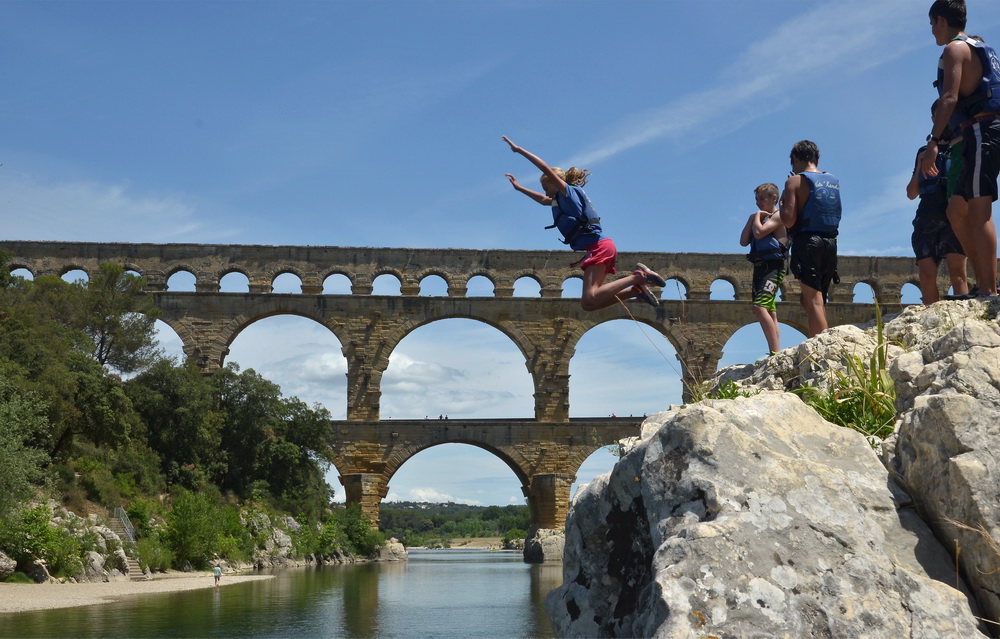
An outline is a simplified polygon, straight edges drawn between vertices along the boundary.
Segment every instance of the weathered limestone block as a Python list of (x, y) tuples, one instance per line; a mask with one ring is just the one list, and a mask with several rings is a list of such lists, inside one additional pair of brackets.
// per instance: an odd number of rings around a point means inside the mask
[(47, 583), (54, 580), (48, 570), (45, 560), (33, 560), (19, 564), (18, 568), (36, 583)]
[(385, 545), (380, 549), (379, 556), (379, 561), (406, 561), (408, 558), (408, 553), (402, 543), (394, 537), (388, 539)]
[(99, 552), (91, 550), (84, 553), (82, 564), (83, 564), (81, 573), (76, 576), (77, 581), (82, 582), (104, 582), (108, 581), (108, 573), (105, 569), (105, 556)]
[(749, 398), (703, 402), (650, 417), (662, 427), (629, 451), (610, 474), (597, 479), (574, 501), (568, 521), (563, 585), (549, 594), (545, 604), (558, 636), (572, 637), (924, 637), (983, 637), (966, 596), (944, 582), (955, 578), (949, 555), (907, 504), (862, 434), (827, 423), (791, 393), (765, 393)]
[(946, 334), (892, 363), (891, 372), (897, 386), (897, 405), (902, 414), (890, 468), (906, 484), (925, 519), (955, 555), (986, 619), (1000, 621), (1000, 506), (1000, 329), (995, 321), (984, 321), (981, 304), (977, 317), (951, 317), (955, 324)]
[(524, 561), (530, 563), (558, 562), (563, 560), (565, 542), (565, 534), (563, 530), (549, 529), (536, 529), (525, 539), (523, 555)]
[(0, 581), (5, 580), (16, 572), (16, 562), (11, 558), (2, 552), (0, 552)]
[[(736, 381), (743, 389), (758, 390), (791, 390), (808, 385), (824, 388), (829, 387), (833, 372), (845, 370), (846, 357), (856, 356), (866, 363), (877, 345), (877, 338), (874, 331), (851, 325), (831, 327), (816, 337), (804, 341), (796, 346), (785, 349), (759, 363), (729, 367), (720, 371), (708, 381), (708, 390), (713, 391), (726, 381)], [(903, 349), (897, 344), (891, 344), (888, 349), (890, 358), (903, 353)]]

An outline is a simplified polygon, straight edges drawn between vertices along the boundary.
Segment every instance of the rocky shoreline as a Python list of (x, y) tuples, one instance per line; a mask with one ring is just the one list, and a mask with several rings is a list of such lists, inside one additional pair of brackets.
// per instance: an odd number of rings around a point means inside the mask
[[(547, 596), (546, 607), (557, 636), (566, 637), (918, 637), (997, 637), (1000, 618), (1000, 404), (1000, 301), (967, 301), (908, 308), (881, 327), (838, 326), (755, 365), (722, 370), (714, 381), (733, 380), (747, 396), (688, 404), (650, 416), (611, 473), (599, 477), (574, 498), (567, 522), (562, 585)], [(830, 423), (790, 391), (807, 384), (826, 388), (855, 356), (866, 363), (876, 348), (888, 342), (886, 372), (895, 385), (895, 433), (883, 442)]]

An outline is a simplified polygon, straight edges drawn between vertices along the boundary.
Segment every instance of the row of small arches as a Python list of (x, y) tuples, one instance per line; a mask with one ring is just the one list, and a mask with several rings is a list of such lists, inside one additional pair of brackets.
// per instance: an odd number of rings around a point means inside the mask
[[(296, 274), (284, 273), (272, 280), (272, 292), (276, 294), (302, 294), (302, 281)], [(381, 274), (373, 280), (373, 295), (401, 295), (401, 282), (394, 274)], [(250, 283), (246, 275), (234, 271), (220, 279), (220, 291), (224, 293), (248, 293)], [(177, 271), (167, 280), (167, 290), (171, 292), (194, 292), (196, 279), (194, 274), (188, 271)], [(448, 296), (448, 284), (442, 276), (428, 275), (420, 281), (420, 296)], [(474, 276), (468, 281), (466, 297), (494, 297), (494, 283), (486, 276)], [(350, 279), (344, 274), (335, 274), (326, 278), (323, 284), (323, 295), (352, 294)], [(513, 297), (540, 298), (541, 285), (532, 277), (526, 276), (515, 281)], [(736, 300), (736, 289), (728, 280), (718, 279), (713, 282), (710, 293), (710, 300)], [(670, 279), (663, 288), (660, 298), (666, 300), (687, 300), (687, 287), (680, 280)], [(563, 281), (562, 298), (579, 298), (582, 293), (582, 279), (577, 276), (572, 276)], [(872, 286), (861, 282), (854, 286), (853, 299), (854, 303), (871, 303), (874, 296)], [(919, 288), (910, 282), (902, 287), (902, 304), (917, 304), (921, 302)], [(67, 282), (90, 279), (88, 273), (82, 270), (71, 270), (61, 276)], [(33, 279), (32, 273), (24, 268), (11, 271), (12, 275)], [(779, 292), (779, 301), (787, 301), (785, 290)]]

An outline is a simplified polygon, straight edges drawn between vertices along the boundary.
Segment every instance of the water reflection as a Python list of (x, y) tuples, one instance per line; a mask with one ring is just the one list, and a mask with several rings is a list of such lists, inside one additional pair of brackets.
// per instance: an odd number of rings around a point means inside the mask
[(544, 595), (561, 583), (561, 564), (524, 565), (519, 554), (478, 551), (450, 550), (442, 551), (410, 551), (410, 561), (285, 570), (275, 574), (277, 578), (176, 593), (141, 595), (110, 604), (39, 612), (0, 615), (0, 636), (7, 637), (255, 637), (302, 637), (330, 636), (354, 639), (413, 639), (433, 636), (442, 639), (482, 639), (496, 637), (552, 638), (552, 630), (543, 608)]

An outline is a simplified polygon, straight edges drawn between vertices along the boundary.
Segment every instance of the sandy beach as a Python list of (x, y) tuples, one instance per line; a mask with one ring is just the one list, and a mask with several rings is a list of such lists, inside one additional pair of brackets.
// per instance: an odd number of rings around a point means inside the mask
[[(215, 587), (212, 571), (185, 572), (171, 571), (154, 575), (150, 581), (122, 581), (102, 583), (48, 584), (16, 584), (0, 583), (0, 614), (54, 609), (98, 604), (116, 601), (133, 595), (172, 592)], [(458, 538), (450, 540), (453, 549), (495, 549), (501, 546), (501, 538)], [(273, 575), (234, 574), (223, 574), (220, 587), (253, 580), (270, 579)]]
[(502, 539), (498, 537), (494, 538), (455, 538), (451, 539), (451, 548), (458, 549), (499, 549), (502, 545)]
[[(142, 594), (173, 592), (214, 587), (214, 580), (211, 571), (197, 572), (172, 572), (156, 575), (149, 581), (123, 581), (100, 583), (54, 584), (14, 584), (0, 583), (0, 614), (53, 609), (107, 603)], [(258, 575), (224, 574), (219, 587), (255, 580), (271, 579), (274, 575)]]

